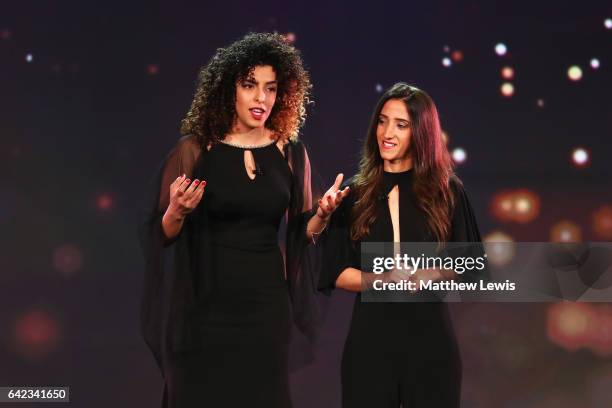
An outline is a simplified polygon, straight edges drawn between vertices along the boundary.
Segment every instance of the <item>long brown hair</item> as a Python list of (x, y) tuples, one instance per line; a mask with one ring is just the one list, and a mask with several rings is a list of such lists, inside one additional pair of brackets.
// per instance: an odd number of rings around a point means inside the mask
[(364, 142), (359, 170), (354, 180), (354, 194), (359, 198), (353, 207), (351, 237), (356, 242), (367, 235), (376, 218), (377, 199), (382, 192), (383, 160), (380, 155), (377, 134), (379, 116), (385, 103), (391, 99), (397, 99), (404, 102), (409, 113), (411, 130), (410, 149), (414, 171), (413, 186), (417, 199), (418, 207), (425, 212), (429, 229), (438, 242), (443, 242), (448, 238), (451, 227), (451, 216), (455, 201), (448, 181), (454, 176), (452, 160), (443, 140), (438, 113), (434, 102), (426, 92), (405, 83), (396, 83), (384, 93), (378, 102), (372, 116), (370, 126)]

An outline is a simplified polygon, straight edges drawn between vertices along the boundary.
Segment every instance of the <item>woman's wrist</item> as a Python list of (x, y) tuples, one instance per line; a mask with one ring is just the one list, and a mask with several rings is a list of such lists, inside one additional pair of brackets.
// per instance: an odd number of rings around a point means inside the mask
[(167, 209), (164, 215), (164, 219), (165, 217), (168, 221), (175, 222), (181, 222), (184, 220), (185, 216), (177, 209), (174, 206), (170, 205)]
[[(316, 213), (315, 213), (316, 215), (322, 222), (327, 223), (327, 222), (332, 214), (330, 213), (325, 214), (325, 213), (320, 206), (317, 209)], [(322, 213), (324, 214), (321, 214)]]

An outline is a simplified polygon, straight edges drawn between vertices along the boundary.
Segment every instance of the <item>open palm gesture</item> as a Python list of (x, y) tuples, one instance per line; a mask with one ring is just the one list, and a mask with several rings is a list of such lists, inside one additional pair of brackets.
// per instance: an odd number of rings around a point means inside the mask
[(342, 201), (349, 193), (350, 188), (348, 186), (341, 190), (339, 189), (342, 183), (343, 178), (343, 174), (341, 173), (337, 175), (334, 185), (328, 189), (325, 193), (322, 198), (318, 200), (319, 206), (317, 210), (317, 215), (323, 219), (327, 219), (338, 207)]
[(206, 182), (197, 180), (192, 181), (184, 175), (179, 177), (171, 184), (169, 192), (170, 195), (169, 210), (181, 218), (192, 212), (199, 203), (203, 195)]

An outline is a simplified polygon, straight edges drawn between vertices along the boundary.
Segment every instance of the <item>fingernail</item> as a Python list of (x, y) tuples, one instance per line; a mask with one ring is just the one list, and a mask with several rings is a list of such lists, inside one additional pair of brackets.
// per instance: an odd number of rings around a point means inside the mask
[(194, 182), (194, 185), (198, 185), (199, 183), (198, 179), (197, 181), (196, 179)]
[(186, 183), (190, 183), (190, 179), (186, 179), (186, 181), (185, 179)]
[(203, 180), (201, 183), (202, 183), (202, 186), (206, 186), (207, 182), (206, 184), (206, 181)]

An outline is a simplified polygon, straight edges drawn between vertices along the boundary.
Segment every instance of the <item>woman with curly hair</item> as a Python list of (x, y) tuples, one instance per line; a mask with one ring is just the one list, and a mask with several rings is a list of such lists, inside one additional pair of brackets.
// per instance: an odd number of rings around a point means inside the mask
[[(153, 208), (140, 230), (146, 259), (145, 294), (142, 310), (142, 328), (145, 339), (155, 356), (165, 380), (164, 407), (291, 407), (288, 380), (288, 353), (292, 312), (294, 321), (304, 334), (311, 337), (316, 320), (314, 271), (309, 245), (324, 228), (330, 215), (349, 190), (339, 191), (342, 175), (313, 209), (308, 155), (302, 143), (298, 141), (298, 132), (305, 119), (311, 85), (298, 51), (279, 34), (248, 34), (226, 48), (221, 48), (200, 72), (194, 100), (181, 128), (182, 137), (161, 166), (156, 183)], [(279, 229), (285, 214), (287, 218), (285, 256), (278, 245)], [(174, 257), (168, 272), (164, 273), (166, 249), (172, 247)]]
[[(320, 283), (321, 289), (339, 288), (357, 293), (349, 333), (345, 343), (341, 371), (343, 408), (458, 407), (460, 402), (461, 367), (459, 355), (446, 304), (440, 302), (434, 293), (418, 292), (407, 295), (381, 297), (372, 291), (368, 293), (370, 301), (362, 301), (377, 279), (383, 283), (414, 282), (417, 289), (422, 281), (452, 280), (457, 276), (453, 270), (420, 268), (412, 275), (405, 270), (392, 270), (381, 275), (371, 273), (371, 264), (362, 264), (360, 243), (405, 243), (418, 243), (420, 250), (448, 246), (445, 242), (480, 242), (478, 227), (462, 183), (454, 173), (450, 156), (442, 138), (437, 108), (426, 92), (404, 83), (397, 83), (385, 92), (375, 108), (364, 144), (359, 171), (348, 183), (352, 191), (331, 217), (330, 224), (322, 236), (324, 268)], [(364, 251), (364, 257), (374, 256)]]

